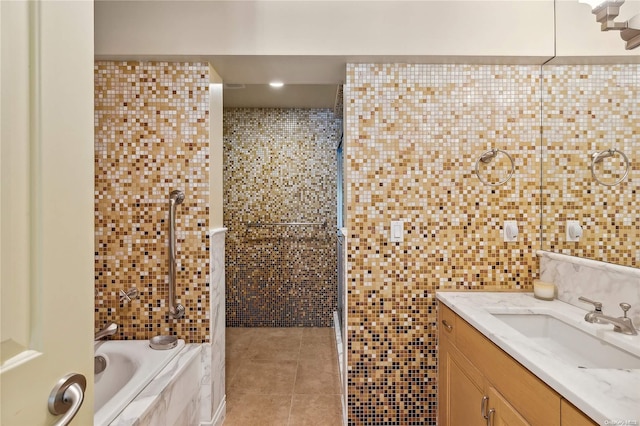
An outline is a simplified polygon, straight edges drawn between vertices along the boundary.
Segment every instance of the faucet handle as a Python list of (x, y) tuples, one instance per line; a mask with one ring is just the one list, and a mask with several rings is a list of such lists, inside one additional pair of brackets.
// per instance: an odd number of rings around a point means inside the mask
[(627, 303), (623, 302), (619, 304), (624, 313), (624, 318), (627, 318), (627, 311), (630, 309), (631, 305)]
[(594, 305), (596, 313), (597, 312), (602, 312), (602, 303), (597, 301), (594, 301), (585, 297), (581, 296), (578, 300)]
[(126, 292), (121, 289), (119, 293), (119, 299), (121, 303), (126, 302), (124, 301), (131, 302), (132, 298), (136, 300), (139, 296), (139, 293), (136, 287), (132, 288)]
[(121, 289), (119, 292), (119, 298), (120, 302), (124, 302), (125, 300), (129, 302), (131, 302), (131, 299), (129, 295)]

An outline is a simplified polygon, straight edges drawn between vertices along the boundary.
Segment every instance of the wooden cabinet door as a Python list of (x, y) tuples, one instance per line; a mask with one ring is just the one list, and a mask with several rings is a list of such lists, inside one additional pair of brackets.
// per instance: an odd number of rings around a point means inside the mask
[(530, 425), (507, 401), (495, 388), (490, 387), (488, 392), (489, 400), (489, 411), (488, 409), (489, 418), (487, 424), (490, 426), (528, 426)]
[(566, 400), (562, 399), (561, 402), (561, 426), (597, 426), (597, 423), (593, 422), (589, 417)]
[(444, 426), (486, 426), (486, 421), (481, 414), (481, 407), (484, 395), (482, 388), (482, 377), (478, 370), (446, 339), (441, 339), (439, 344), (440, 356), (440, 370), (439, 425)]

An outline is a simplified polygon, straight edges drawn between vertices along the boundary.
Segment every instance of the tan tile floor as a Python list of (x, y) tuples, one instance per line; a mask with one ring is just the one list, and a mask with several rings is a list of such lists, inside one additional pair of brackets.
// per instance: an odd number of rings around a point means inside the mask
[(226, 388), (227, 404), (225, 426), (265, 426), (269, 425), (288, 426), (340, 426), (342, 414), (340, 380), (335, 341), (335, 331), (331, 328), (226, 328)]

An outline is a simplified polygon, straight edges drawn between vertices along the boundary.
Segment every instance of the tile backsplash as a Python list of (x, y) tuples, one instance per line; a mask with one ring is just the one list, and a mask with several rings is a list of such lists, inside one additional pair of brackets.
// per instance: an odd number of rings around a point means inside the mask
[[(208, 247), (209, 187), (209, 65), (204, 63), (126, 62), (99, 61), (95, 63), (95, 318), (96, 330), (112, 320), (119, 325), (119, 339), (148, 339), (159, 334), (174, 334), (190, 342), (204, 342), (209, 340), (209, 256)], [(185, 317), (177, 320), (168, 318), (168, 196), (173, 189), (183, 190), (186, 195), (185, 202), (177, 207), (177, 298), (187, 308)], [(134, 286), (139, 290), (140, 298), (122, 304), (119, 300), (119, 290), (126, 291)]]
[[(348, 64), (344, 93), (345, 115), (345, 156), (347, 188), (346, 198), (348, 241), (348, 368), (349, 418), (353, 424), (436, 424), (437, 405), (437, 332), (435, 291), (440, 289), (477, 290), (530, 289), (539, 267), (533, 251), (539, 247), (540, 193), (540, 66), (503, 66), (372, 64)], [(473, 171), (480, 155), (491, 148), (504, 149), (515, 159), (514, 177), (502, 186), (483, 185)], [(510, 165), (502, 153), (490, 163), (478, 165), (483, 178), (491, 183), (506, 178)], [(519, 232), (517, 243), (506, 243), (502, 239), (503, 220), (518, 220)], [(389, 242), (390, 221), (404, 220), (404, 243)]]

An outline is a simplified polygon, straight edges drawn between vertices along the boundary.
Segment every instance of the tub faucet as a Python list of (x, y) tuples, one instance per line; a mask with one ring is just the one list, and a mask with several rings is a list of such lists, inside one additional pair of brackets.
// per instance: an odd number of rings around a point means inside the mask
[(112, 322), (107, 325), (107, 326), (95, 333), (94, 340), (95, 341), (100, 340), (106, 337), (113, 335), (117, 332), (118, 328), (118, 327), (117, 323)]

